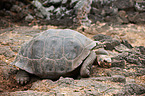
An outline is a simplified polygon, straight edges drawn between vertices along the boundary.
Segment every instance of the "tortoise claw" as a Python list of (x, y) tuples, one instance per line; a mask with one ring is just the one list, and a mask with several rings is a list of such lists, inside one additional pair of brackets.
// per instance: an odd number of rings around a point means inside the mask
[(26, 84), (29, 80), (29, 76), (28, 73), (22, 70), (21, 70), (17, 73), (16, 78), (17, 83), (21, 84), (22, 85)]

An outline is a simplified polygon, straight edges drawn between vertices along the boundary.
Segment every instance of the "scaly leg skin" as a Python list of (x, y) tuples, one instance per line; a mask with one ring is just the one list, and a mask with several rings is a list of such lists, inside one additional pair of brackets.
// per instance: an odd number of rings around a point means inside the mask
[(91, 51), (90, 54), (83, 63), (81, 67), (80, 73), (81, 77), (88, 77), (90, 74), (90, 72), (92, 65), (94, 62), (96, 58), (96, 53), (93, 51)]
[(19, 70), (16, 76), (16, 79), (17, 83), (21, 84), (22, 85), (26, 84), (29, 80), (30, 78), (29, 79), (29, 75), (26, 71), (22, 70)]

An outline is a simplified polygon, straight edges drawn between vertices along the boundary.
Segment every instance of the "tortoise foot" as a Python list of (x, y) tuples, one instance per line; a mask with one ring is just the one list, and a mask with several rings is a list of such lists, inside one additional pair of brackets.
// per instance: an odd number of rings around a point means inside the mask
[(95, 61), (96, 57), (96, 53), (93, 51), (91, 51), (90, 54), (84, 62), (83, 62), (80, 72), (81, 77), (89, 77), (91, 68), (94, 61)]
[(16, 76), (16, 79), (17, 83), (21, 84), (22, 85), (27, 84), (25, 83), (29, 83), (28, 82), (30, 78), (29, 79), (29, 75), (26, 71), (20, 70), (19, 70)]

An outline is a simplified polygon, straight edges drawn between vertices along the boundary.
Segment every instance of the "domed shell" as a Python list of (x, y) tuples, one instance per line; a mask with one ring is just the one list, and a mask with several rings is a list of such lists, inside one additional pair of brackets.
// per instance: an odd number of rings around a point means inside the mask
[(12, 64), (13, 64), (21, 69), (22, 69), (32, 74), (45, 78), (46, 76), (57, 75), (59, 74), (62, 75), (72, 71), (78, 67), (83, 61), (89, 55), (92, 48), (96, 46), (96, 43), (92, 40), (88, 38), (82, 34), (76, 31), (68, 29), (49, 29), (37, 35), (29, 41), (22, 45), (17, 56), (15, 60)]

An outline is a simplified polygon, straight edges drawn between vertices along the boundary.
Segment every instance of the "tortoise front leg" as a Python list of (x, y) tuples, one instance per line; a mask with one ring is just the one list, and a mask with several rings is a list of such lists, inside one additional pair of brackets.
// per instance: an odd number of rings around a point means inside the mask
[(25, 84), (29, 81), (30, 77), (29, 79), (29, 75), (26, 71), (22, 70), (19, 70), (16, 76), (16, 79), (17, 83), (21, 84), (21, 85)]
[(90, 74), (90, 72), (92, 65), (94, 62), (96, 58), (96, 53), (93, 51), (91, 51), (90, 54), (83, 63), (81, 67), (80, 73), (81, 77), (88, 77)]

